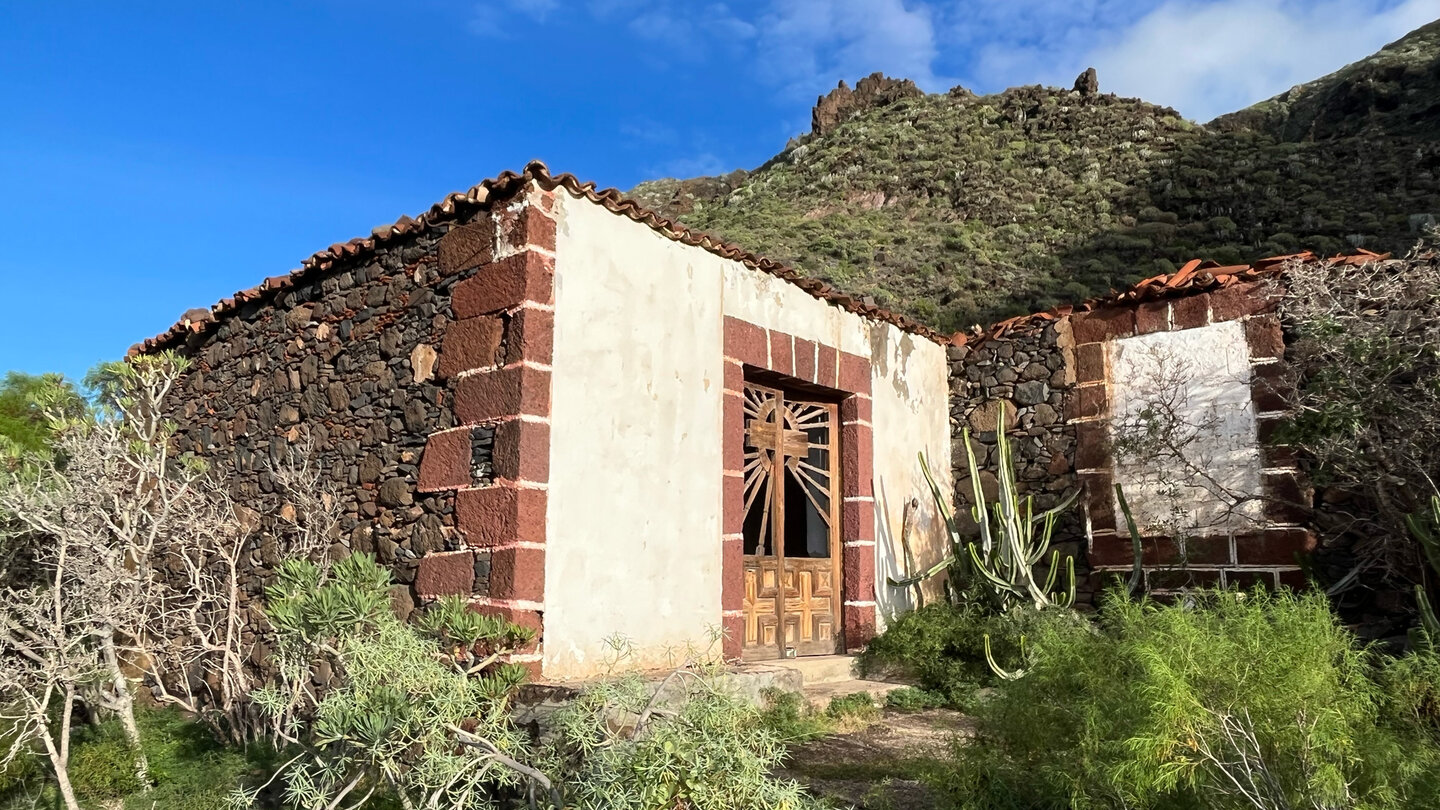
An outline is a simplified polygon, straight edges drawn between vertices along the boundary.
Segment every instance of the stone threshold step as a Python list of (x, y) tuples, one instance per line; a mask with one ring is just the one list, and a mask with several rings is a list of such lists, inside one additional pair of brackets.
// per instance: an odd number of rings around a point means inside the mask
[(824, 656), (808, 656), (742, 664), (734, 669), (738, 673), (786, 670), (797, 674), (803, 686), (849, 680), (855, 679), (855, 657), (850, 655), (828, 655)]

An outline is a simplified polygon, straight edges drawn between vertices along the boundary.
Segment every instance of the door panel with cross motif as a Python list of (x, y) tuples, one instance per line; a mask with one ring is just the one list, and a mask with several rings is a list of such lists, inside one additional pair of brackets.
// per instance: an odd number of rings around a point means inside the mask
[(748, 660), (835, 653), (840, 647), (839, 533), (838, 458), (836, 405), (812, 400), (775, 388), (747, 382), (744, 392), (745, 445), (744, 488), (744, 621), (743, 656)]

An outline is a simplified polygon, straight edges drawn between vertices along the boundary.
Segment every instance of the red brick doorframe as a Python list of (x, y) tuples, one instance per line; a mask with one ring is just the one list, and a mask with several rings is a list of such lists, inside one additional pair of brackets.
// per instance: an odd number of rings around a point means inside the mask
[(746, 367), (772, 372), (812, 388), (824, 389), (840, 398), (841, 442), (841, 468), (842, 618), (846, 650), (860, 649), (875, 635), (876, 619), (875, 582), (875, 507), (873, 493), (873, 436), (870, 362), (867, 358), (728, 316), (724, 320), (723, 496), (722, 519), (722, 624), (725, 631), (724, 656), (731, 660), (740, 658), (743, 639), (743, 489), (744, 430), (743, 387)]

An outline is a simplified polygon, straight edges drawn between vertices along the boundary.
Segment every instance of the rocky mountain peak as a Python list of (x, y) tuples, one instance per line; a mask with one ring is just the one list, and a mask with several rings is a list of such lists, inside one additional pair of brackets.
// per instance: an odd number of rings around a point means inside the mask
[(1329, 256), (1358, 246), (1379, 252), (1407, 250), (1440, 213), (1440, 22), (1423, 27), (1364, 60), (1204, 127), (1169, 108), (1101, 92), (1095, 70), (1085, 70), (1070, 88), (1031, 86), (978, 95), (959, 86), (944, 94), (924, 95), (913, 83), (876, 74), (819, 98), (812, 113), (812, 129), (749, 173), (644, 183), (633, 192), (646, 204), (690, 226), (771, 258), (946, 331), (1104, 294), (1203, 257), (1229, 265), (1305, 250)]
[(902, 99), (920, 97), (925, 95), (911, 79), (891, 79), (878, 71), (858, 81), (852, 90), (843, 79), (829, 94), (819, 97), (812, 111), (812, 133), (818, 136), (830, 132), (845, 120), (869, 110), (888, 105)]

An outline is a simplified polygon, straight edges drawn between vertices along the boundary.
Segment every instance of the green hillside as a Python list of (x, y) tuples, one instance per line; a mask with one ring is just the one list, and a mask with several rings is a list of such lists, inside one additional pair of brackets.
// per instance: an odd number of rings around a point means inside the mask
[(1329, 254), (1354, 247), (1403, 251), (1440, 212), (1440, 119), (1431, 107), (1440, 95), (1418, 96), (1409, 89), (1440, 79), (1440, 25), (1429, 25), (1357, 65), (1204, 127), (1185, 120), (1173, 110), (1134, 99), (1041, 87), (1023, 87), (978, 97), (959, 87), (947, 94), (883, 98), (844, 113), (843, 120), (797, 140), (753, 173), (642, 184), (631, 193), (678, 219), (947, 330), (1079, 299), (1170, 270), (1194, 256), (1232, 263), (1305, 249)]

